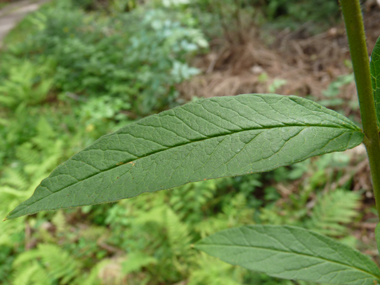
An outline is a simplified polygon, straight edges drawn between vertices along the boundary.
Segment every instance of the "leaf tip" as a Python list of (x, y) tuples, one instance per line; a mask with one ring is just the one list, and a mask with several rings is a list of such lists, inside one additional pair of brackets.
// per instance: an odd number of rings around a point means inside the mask
[(203, 239), (200, 240), (196, 242), (197, 243), (191, 245), (192, 248), (200, 251), (204, 251), (202, 249), (202, 245), (204, 245), (203, 243)]
[(3, 222), (6, 221), (19, 217), (20, 216), (14, 216), (14, 213), (15, 209), (13, 210), (6, 215), (6, 216), (3, 220)]

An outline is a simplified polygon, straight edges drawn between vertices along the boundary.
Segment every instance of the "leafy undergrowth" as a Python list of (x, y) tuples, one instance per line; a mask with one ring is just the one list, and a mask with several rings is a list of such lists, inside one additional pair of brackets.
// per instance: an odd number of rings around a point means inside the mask
[[(361, 203), (361, 192), (350, 192), (353, 173), (344, 170), (351, 160), (349, 153), (336, 153), (313, 158), (289, 167), (283, 167), (267, 173), (191, 183), (168, 191), (162, 191), (115, 203), (42, 213), (0, 223), (0, 284), (147, 284), (151, 285), (172, 284), (285, 284), (310, 284), (279, 280), (229, 265), (196, 251), (191, 245), (199, 239), (223, 229), (252, 224), (284, 224), (302, 226), (338, 239), (354, 247), (358, 241), (348, 231), (346, 226), (360, 219), (357, 209)], [(176, 7), (155, 3), (150, 6), (139, 6), (133, 1), (114, 1), (107, 11), (94, 11), (89, 1), (80, 1), (88, 11), (68, 1), (53, 2), (27, 17), (7, 39), (5, 47), (0, 56), (0, 173), (0, 216), (5, 217), (8, 212), (31, 195), (36, 187), (55, 167), (100, 137), (140, 117), (180, 104), (175, 85), (200, 72), (187, 63), (189, 58), (207, 48), (207, 43), (192, 12), (181, 6)]]

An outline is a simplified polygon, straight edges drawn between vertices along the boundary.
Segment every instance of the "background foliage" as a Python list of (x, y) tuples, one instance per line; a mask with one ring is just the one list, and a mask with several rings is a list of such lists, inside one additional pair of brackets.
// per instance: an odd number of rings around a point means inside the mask
[[(200, 73), (201, 69), (191, 65), (193, 59), (209, 52), (209, 42), (220, 36), (230, 42), (244, 41), (244, 29), (251, 24), (284, 27), (290, 23), (294, 29), (307, 21), (314, 21), (322, 30), (326, 23), (322, 15), (328, 14), (330, 23), (339, 22), (337, 1), (227, 0), (223, 1), (205, 0), (187, 1), (183, 0), (147, 1), (120, 0), (108, 1), (84, 0), (79, 1), (57, 0), (43, 6), (38, 12), (28, 15), (6, 39), (0, 57), (0, 193), (2, 216), (32, 194), (36, 186), (59, 164), (103, 135), (146, 115), (184, 103), (185, 99), (179, 96), (178, 85)], [(356, 209), (360, 206), (362, 197), (359, 192), (351, 192), (352, 174), (343, 171), (351, 159), (348, 153), (335, 153), (312, 159), (267, 173), (193, 183), (172, 190), (146, 195), (116, 203), (43, 213), (0, 223), (0, 284), (7, 284), (212, 284), (308, 284), (273, 279), (264, 275), (228, 265), (192, 249), (192, 244), (201, 238), (220, 230), (250, 224), (286, 224), (306, 227), (338, 239), (352, 246), (357, 245), (357, 240), (347, 229), (346, 225), (362, 218)], [(347, 75), (336, 80), (326, 91), (326, 105), (339, 108), (343, 102), (337, 96), (341, 86), (352, 82), (352, 75)], [(336, 179), (344, 181), (337, 187), (330, 187)]]

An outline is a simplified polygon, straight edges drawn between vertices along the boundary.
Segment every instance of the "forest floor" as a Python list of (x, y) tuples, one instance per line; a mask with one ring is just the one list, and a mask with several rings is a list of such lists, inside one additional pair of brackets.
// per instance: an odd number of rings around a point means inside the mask
[(17, 1), (13, 3), (6, 5), (4, 8), (0, 9), (0, 46), (1, 48), (1, 43), (3, 39), (8, 33), (11, 30), (15, 27), (17, 23), (23, 19), (28, 13), (35, 11), (43, 4), (50, 0), (23, 0), (21, 1)]
[[(346, 62), (350, 59), (344, 24), (342, 23), (322, 33), (311, 36), (306, 31), (310, 23), (307, 23), (294, 32), (288, 29), (272, 32), (265, 30), (261, 32), (257, 26), (234, 34), (235, 38), (223, 39), (217, 39), (211, 42), (211, 52), (204, 56), (198, 58), (195, 64), (205, 72), (193, 80), (183, 83), (180, 87), (184, 95), (197, 95), (203, 97), (221, 96), (248, 93), (256, 93), (265, 92), (268, 86), (277, 79), (283, 79), (288, 82), (276, 90), (280, 94), (307, 96), (305, 95), (321, 96), (323, 90), (327, 88), (331, 82), (341, 75), (353, 72)], [(367, 1), (364, 12), (364, 16), (367, 38), (368, 50), (372, 50), (380, 33), (379, 6), (376, 2)], [(342, 93), (348, 93), (356, 98), (352, 89), (356, 87), (352, 84), (350, 90)], [(260, 76), (264, 71), (267, 75), (268, 80), (263, 80)], [(239, 38), (239, 34), (244, 36)]]

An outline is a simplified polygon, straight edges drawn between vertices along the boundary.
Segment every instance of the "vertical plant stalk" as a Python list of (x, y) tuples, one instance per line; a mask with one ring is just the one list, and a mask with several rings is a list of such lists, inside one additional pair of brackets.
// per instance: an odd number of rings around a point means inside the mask
[(380, 218), (380, 143), (377, 125), (376, 114), (372, 88), (371, 83), (369, 59), (366, 42), (363, 20), (359, 0), (340, 0), (342, 10), (344, 18), (350, 50), (359, 100), (363, 129), (365, 136), (364, 141), (367, 151), (371, 172), (373, 187), (376, 203), (377, 212)]

